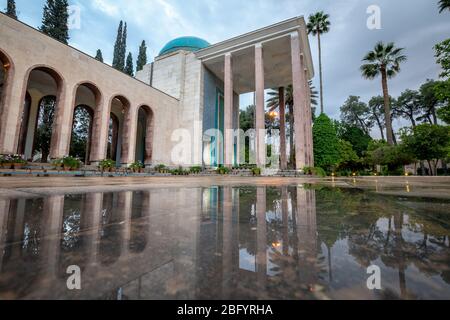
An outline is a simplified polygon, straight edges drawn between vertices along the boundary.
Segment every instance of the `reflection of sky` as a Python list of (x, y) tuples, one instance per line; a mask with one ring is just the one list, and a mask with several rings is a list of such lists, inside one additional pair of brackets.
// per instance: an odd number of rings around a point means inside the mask
[(252, 272), (256, 272), (256, 257), (248, 253), (247, 249), (244, 248), (239, 251), (239, 267), (240, 269), (245, 270)]

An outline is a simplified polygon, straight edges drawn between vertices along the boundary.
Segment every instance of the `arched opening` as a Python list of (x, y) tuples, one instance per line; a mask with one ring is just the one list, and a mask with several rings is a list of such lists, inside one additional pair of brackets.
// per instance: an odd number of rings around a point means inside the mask
[(110, 127), (108, 141), (108, 148), (111, 158), (116, 161), (117, 166), (127, 162), (129, 149), (129, 127), (131, 123), (130, 105), (129, 100), (122, 96), (116, 96), (111, 100), (110, 123)]
[(88, 165), (90, 162), (90, 158), (92, 151), (95, 146), (92, 142), (92, 133), (94, 120), (94, 116), (100, 105), (102, 97), (100, 92), (97, 87), (89, 83), (83, 83), (77, 87), (76, 92), (75, 105), (73, 119), (72, 131), (70, 149), (70, 155), (79, 158), (84, 164)]
[(63, 81), (60, 75), (52, 69), (45, 67), (37, 67), (30, 72), (28, 77), (24, 105), (20, 127), (19, 143), (17, 148), (19, 153), (24, 155), (28, 159), (34, 162), (41, 162), (45, 163), (49, 161), (52, 145), (54, 121)]
[(78, 158), (85, 164), (89, 164), (89, 158), (92, 146), (92, 130), (93, 110), (89, 106), (85, 105), (80, 105), (75, 108), (74, 112), (72, 129), (70, 149), (70, 156)]
[(150, 107), (146, 106), (141, 106), (138, 111), (138, 115), (137, 130), (136, 139), (135, 160), (147, 165), (152, 165), (153, 140), (154, 124), (153, 113)]

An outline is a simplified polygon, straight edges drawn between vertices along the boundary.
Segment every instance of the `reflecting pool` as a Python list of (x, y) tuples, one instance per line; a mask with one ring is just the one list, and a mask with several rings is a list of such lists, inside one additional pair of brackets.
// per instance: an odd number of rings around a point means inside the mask
[[(154, 189), (113, 193), (94, 193), (71, 195), (57, 195), (41, 198), (0, 200), (0, 299), (450, 299), (450, 200), (428, 199), (377, 194), (357, 189), (299, 185), (274, 187), (227, 187)], [(382, 290), (371, 290), (367, 288), (368, 266), (379, 266)], [(81, 274), (81, 290), (68, 290), (67, 283), (72, 274), (67, 273), (69, 266), (78, 266)]]

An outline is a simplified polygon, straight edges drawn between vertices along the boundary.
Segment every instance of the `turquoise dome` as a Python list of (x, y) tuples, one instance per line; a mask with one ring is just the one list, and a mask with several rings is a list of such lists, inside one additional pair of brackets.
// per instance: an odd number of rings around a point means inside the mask
[(194, 37), (181, 37), (173, 40), (166, 44), (160, 52), (159, 55), (161, 56), (162, 55), (180, 50), (195, 51), (208, 47), (210, 44), (206, 41), (200, 38)]

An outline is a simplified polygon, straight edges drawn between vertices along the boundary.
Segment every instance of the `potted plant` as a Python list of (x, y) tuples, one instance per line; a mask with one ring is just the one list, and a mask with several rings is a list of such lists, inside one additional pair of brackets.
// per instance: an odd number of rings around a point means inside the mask
[(62, 163), (65, 171), (69, 171), (79, 169), (81, 166), (81, 161), (75, 157), (67, 156), (62, 159)]
[(99, 167), (101, 171), (111, 172), (115, 166), (115, 162), (113, 160), (109, 159), (105, 159), (101, 161), (100, 162)]
[(23, 168), (27, 163), (27, 161), (20, 155), (16, 154), (11, 156), (9, 161), (11, 165), (12, 164), (14, 169), (19, 170)]
[(193, 174), (200, 174), (202, 171), (202, 167), (198, 166), (194, 166), (190, 168), (190, 173)]
[(216, 171), (217, 173), (221, 175), (225, 175), (229, 174), (231, 170), (229, 168), (225, 167), (219, 167)]
[(155, 166), (155, 171), (159, 173), (164, 174), (170, 173), (170, 172), (166, 166), (162, 164)]
[(135, 161), (137, 162), (132, 163), (129, 168), (135, 173), (139, 173), (142, 172), (142, 171), (144, 167), (143, 163), (139, 161)]
[(56, 170), (60, 170), (63, 166), (63, 158), (60, 158), (53, 160), (52, 163), (55, 167)]
[(261, 169), (256, 167), (251, 169), (253, 177), (254, 176), (260, 176), (261, 174)]
[(11, 164), (10, 161), (9, 156), (6, 156), (0, 155), (0, 166), (4, 168), (5, 169), (9, 169), (11, 168)]

